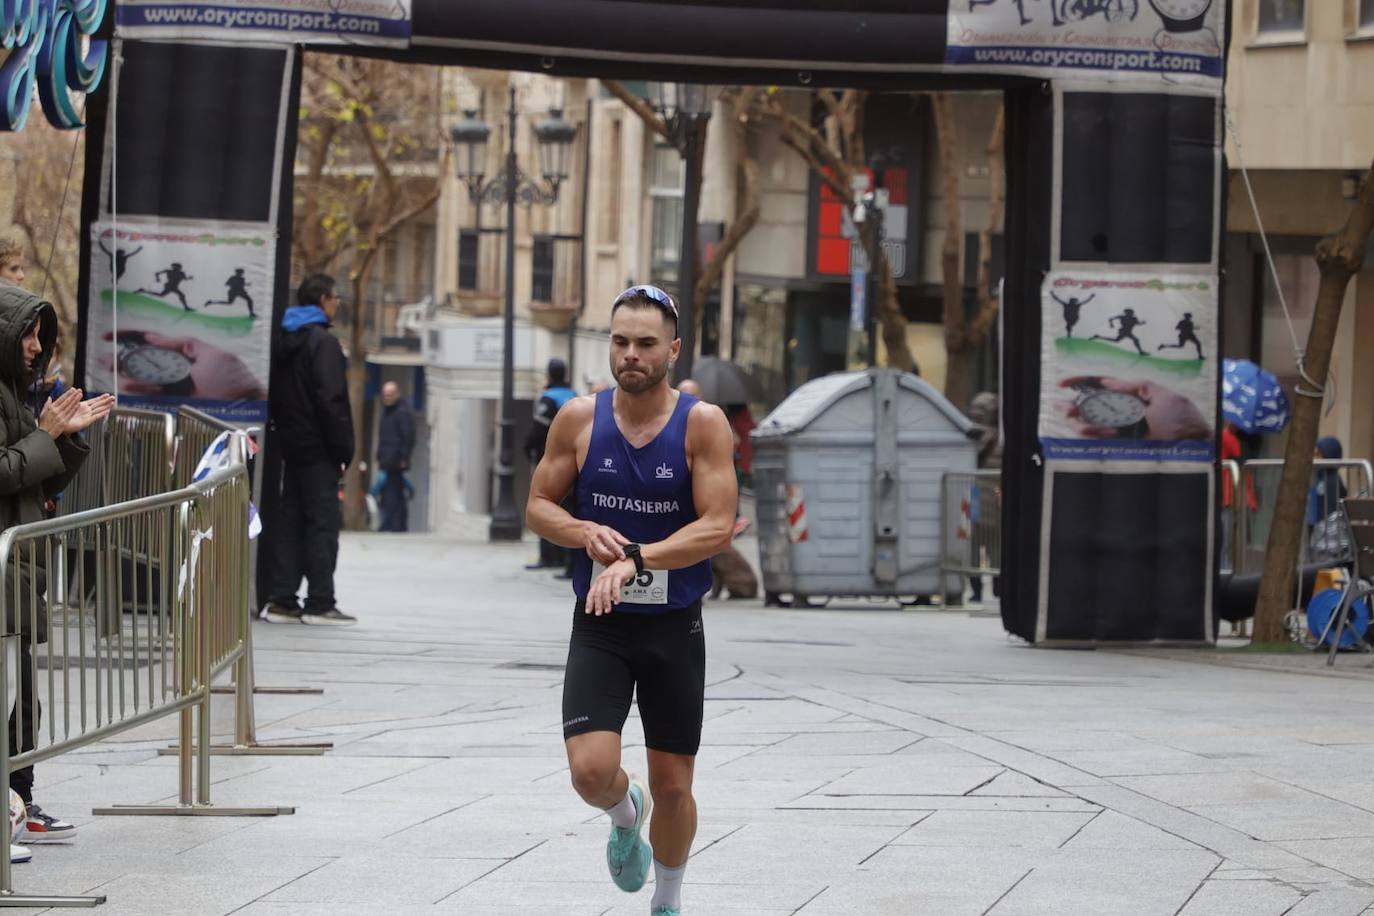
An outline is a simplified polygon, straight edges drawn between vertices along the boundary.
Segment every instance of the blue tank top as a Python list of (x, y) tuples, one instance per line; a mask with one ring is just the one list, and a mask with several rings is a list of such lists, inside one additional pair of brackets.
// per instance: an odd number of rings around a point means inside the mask
[[(647, 544), (661, 541), (698, 519), (687, 461), (686, 440), (689, 413), (698, 399), (681, 393), (672, 415), (660, 433), (643, 448), (633, 448), (620, 431), (613, 415), (614, 389), (597, 393), (593, 427), (587, 455), (576, 482), (577, 517), (613, 528), (634, 543)], [(643, 601), (627, 600), (615, 606), (616, 612), (655, 613), (690, 607), (709, 591), (712, 581), (709, 559), (686, 568), (667, 571), (667, 590), (661, 588), (662, 571), (646, 571), (625, 592), (639, 596)], [(585, 599), (592, 579), (593, 563), (584, 550), (577, 553), (573, 585), (578, 599)]]

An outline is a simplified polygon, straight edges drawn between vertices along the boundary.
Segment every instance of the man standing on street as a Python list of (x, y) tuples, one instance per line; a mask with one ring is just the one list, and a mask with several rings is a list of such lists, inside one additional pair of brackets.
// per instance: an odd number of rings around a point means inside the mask
[[(346, 379), (346, 363), (339, 341), (327, 331), (341, 303), (332, 276), (316, 274), (306, 277), (298, 291), (298, 305), (285, 311), (276, 363), (277, 378), (271, 388), (270, 411), (283, 453), (283, 472), (271, 598), (265, 616), (274, 623), (297, 622), (320, 625), (353, 626), (357, 619), (338, 610), (333, 585), (342, 517), (337, 493), (342, 472), (354, 455), (354, 431)], [(302, 576), (308, 581), (308, 594), (303, 608), (296, 602)]]
[[(565, 362), (558, 358), (551, 358), (548, 363), (546, 373), (546, 387), (536, 405), (530, 430), (525, 441), (525, 451), (531, 467), (537, 467), (545, 452), (549, 430), (556, 415), (565, 404), (577, 395), (567, 384), (567, 367)], [(531, 570), (568, 567), (570, 556), (567, 550), (541, 537), (538, 561), (525, 567)], [(571, 579), (571, 568), (567, 576)]]
[(410, 406), (402, 399), (399, 385), (390, 381), (383, 385), (382, 392), (383, 412), (380, 424), (377, 461), (379, 469), (386, 475), (381, 491), (381, 531), (404, 532), (408, 530), (408, 506), (406, 473), (410, 468), (410, 461), (415, 443), (415, 421)]
[[(655, 286), (633, 286), (613, 302), (610, 358), (617, 387), (594, 396), (573, 399), (557, 415), (550, 430), (546, 453), (533, 478), (528, 511), (528, 526), (553, 542), (578, 551), (574, 590), (577, 596), (563, 694), (564, 737), (574, 787), (586, 803), (606, 811), (613, 823), (606, 855), (612, 881), (625, 892), (636, 892), (645, 885), (652, 860), (657, 882), (650, 906), (652, 916), (682, 916), (681, 885), (698, 818), (691, 787), (704, 716), (705, 651), (700, 601), (711, 586), (710, 558), (729, 545), (737, 504), (730, 426), (720, 409), (670, 388), (667, 377), (680, 351), (677, 307), (670, 296)], [(636, 692), (645, 737), (649, 779), (648, 793), (621, 768), (621, 732)], [(559, 505), (575, 487), (576, 516)], [(647, 820), (649, 843), (640, 836)]]

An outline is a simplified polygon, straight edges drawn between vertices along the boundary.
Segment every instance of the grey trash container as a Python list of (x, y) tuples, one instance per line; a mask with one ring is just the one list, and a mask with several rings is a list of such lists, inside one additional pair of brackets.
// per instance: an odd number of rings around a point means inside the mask
[(916, 376), (887, 368), (828, 375), (801, 386), (769, 415), (752, 434), (760, 561), (765, 591), (770, 598), (789, 593), (796, 603), (810, 596), (908, 596), (940, 591), (941, 487), (944, 472), (976, 469), (974, 426), (936, 390)]

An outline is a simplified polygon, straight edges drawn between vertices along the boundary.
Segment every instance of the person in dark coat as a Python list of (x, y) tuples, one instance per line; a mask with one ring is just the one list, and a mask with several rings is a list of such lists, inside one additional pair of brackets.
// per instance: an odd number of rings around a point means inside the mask
[[(1321, 523), (1340, 508), (1340, 502), (1348, 495), (1338, 469), (1328, 467), (1314, 470), (1313, 483), (1309, 489), (1305, 516), (1306, 526), (1309, 535), (1314, 527)], [(1317, 460), (1340, 460), (1343, 456), (1343, 446), (1338, 438), (1329, 436), (1318, 439), (1314, 455)]]
[(410, 469), (410, 460), (415, 444), (415, 422), (412, 410), (402, 397), (399, 386), (394, 382), (388, 382), (383, 385), (381, 396), (384, 407), (380, 423), (377, 459), (378, 467), (385, 475), (380, 497), (381, 531), (404, 532), (408, 530), (408, 504), (406, 472)]
[[(275, 542), (273, 581), (266, 617), (276, 623), (297, 622), (320, 625), (353, 626), (357, 620), (337, 609), (334, 582), (342, 518), (338, 498), (339, 480), (354, 454), (354, 431), (346, 377), (346, 363), (340, 343), (328, 330), (340, 304), (333, 278), (321, 273), (306, 277), (298, 291), (298, 305), (285, 311), (275, 362), (275, 378), (271, 388), (270, 414), (284, 460), (277, 523), (281, 529)], [(302, 576), (308, 581), (308, 593), (303, 608), (296, 602)]]
[[(546, 386), (535, 406), (533, 420), (524, 445), (527, 458), (532, 468), (537, 466), (544, 453), (549, 430), (555, 417), (564, 404), (576, 397), (576, 392), (567, 384), (567, 365), (563, 360), (555, 357), (549, 360), (546, 370)], [(563, 577), (571, 578), (571, 552), (541, 537), (539, 557), (536, 562), (527, 565), (525, 569), (559, 568), (564, 570)]]
[[(53, 498), (69, 485), (91, 450), (78, 434), (110, 413), (115, 401), (108, 394), (84, 401), (80, 389), (68, 389), (53, 400), (44, 400), (38, 417), (28, 397), (35, 382), (44, 378), (56, 346), (59, 322), (52, 304), (18, 287), (0, 284), (0, 468), (0, 530), (48, 518), (54, 509)], [(45, 598), (47, 574), (41, 561), (27, 564), (17, 573), (19, 602), (7, 605), (4, 634), (21, 637), (9, 645), (9, 676), (17, 679), (18, 705), (9, 712), (10, 747), (13, 753), (34, 749), (42, 711), (35, 688), (32, 646), (47, 642), (49, 633)], [(75, 826), (50, 816), (33, 803), (33, 768), (29, 766), (12, 772), (10, 785), (29, 808), (24, 834), (48, 839), (71, 833)], [(15, 698), (15, 679), (7, 684), (7, 707)]]

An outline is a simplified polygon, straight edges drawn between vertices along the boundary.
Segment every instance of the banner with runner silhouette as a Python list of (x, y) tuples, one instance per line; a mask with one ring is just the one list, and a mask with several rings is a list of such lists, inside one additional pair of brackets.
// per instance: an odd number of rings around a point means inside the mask
[(1214, 456), (1216, 400), (1218, 298), (1215, 277), (1209, 274), (1100, 273), (1083, 271), (1050, 272), (1042, 288), (1042, 358), (1040, 431), (1042, 453), (1047, 459), (1212, 461)]
[(1225, 0), (951, 0), (947, 29), (946, 64), (980, 71), (1007, 72), (1046, 78), (1081, 76), (1097, 79), (1148, 81), (1157, 85), (1173, 83), (1220, 88), (1224, 66)]
[(91, 308), (85, 325), (88, 388), (117, 393), (121, 406), (171, 410), (184, 402), (230, 422), (260, 422), (266, 419), (274, 275), (277, 241), (271, 230), (171, 225), (148, 220), (101, 222), (92, 225)]
[(412, 34), (411, 0), (120, 0), (115, 9), (117, 34), (123, 38), (264, 41), (310, 44), (374, 45), (407, 47)]

